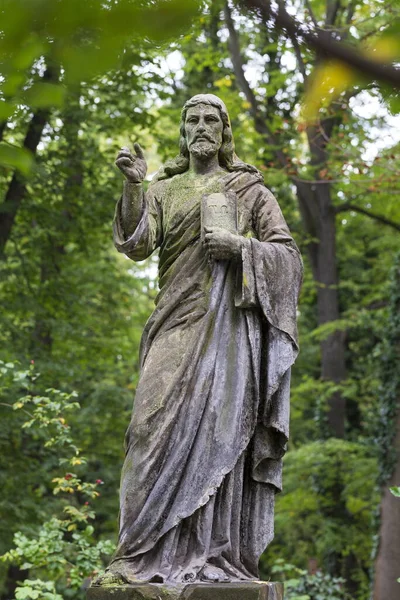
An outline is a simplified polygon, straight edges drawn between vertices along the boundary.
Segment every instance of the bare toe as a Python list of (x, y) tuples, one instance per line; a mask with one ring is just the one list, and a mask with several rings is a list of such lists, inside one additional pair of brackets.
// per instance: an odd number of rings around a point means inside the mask
[(216, 582), (228, 582), (229, 578), (223, 570), (219, 568), (212, 565), (205, 565), (200, 573), (200, 577), (201, 581)]

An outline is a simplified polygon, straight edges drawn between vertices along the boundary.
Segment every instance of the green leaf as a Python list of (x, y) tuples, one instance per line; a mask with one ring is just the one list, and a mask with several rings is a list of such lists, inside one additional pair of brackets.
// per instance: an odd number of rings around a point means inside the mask
[(24, 101), (33, 108), (42, 108), (55, 107), (59, 108), (63, 106), (66, 91), (65, 87), (61, 85), (49, 83), (35, 83), (24, 95)]
[(138, 24), (142, 34), (157, 42), (159, 42), (180, 34), (182, 31), (187, 30), (190, 21), (199, 13), (199, 3), (194, 0), (161, 0), (143, 11), (138, 20)]
[(6, 167), (15, 168), (25, 175), (29, 174), (33, 167), (34, 163), (33, 155), (26, 149), (2, 142), (0, 145), (0, 164)]
[(392, 94), (388, 99), (388, 105), (391, 113), (395, 115), (396, 114), (400, 113), (400, 94)]
[(43, 53), (44, 49), (44, 45), (37, 34), (32, 34), (30, 38), (26, 39), (22, 45), (18, 49), (15, 53), (13, 59), (12, 65), (15, 69), (22, 70), (28, 69), (31, 65), (33, 61)]
[(17, 589), (15, 593), (15, 596), (17, 600), (24, 600), (29, 599), (36, 600), (39, 596), (39, 591), (35, 590), (32, 587), (26, 586), (18, 588)]
[(15, 105), (4, 101), (0, 101), (0, 121), (6, 120), (7, 119), (14, 113), (15, 109)]

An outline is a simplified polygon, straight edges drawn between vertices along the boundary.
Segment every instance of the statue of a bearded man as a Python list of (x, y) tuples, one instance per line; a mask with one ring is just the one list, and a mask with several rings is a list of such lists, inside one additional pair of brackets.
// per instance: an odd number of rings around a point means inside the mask
[[(132, 418), (126, 437), (126, 454), (120, 490), (120, 531), (118, 547), (105, 576), (120, 582), (225, 582), (257, 579), (259, 557), (273, 537), (274, 494), (281, 489), (282, 459), (288, 437), (290, 370), (297, 354), (296, 309), (302, 270), (301, 258), (279, 207), (256, 168), (237, 159), (226, 105), (213, 94), (195, 95), (183, 107), (180, 131), (180, 155), (161, 169), (145, 194), (142, 184), (147, 168), (142, 149), (135, 143), (135, 154), (123, 148), (115, 162), (125, 176), (124, 191), (115, 211), (114, 238), (117, 249), (133, 260), (142, 260), (159, 248), (159, 290), (155, 309), (144, 330), (141, 346), (141, 369)], [(235, 199), (237, 214), (236, 230), (203, 223), (201, 215), (203, 200), (216, 194)]]

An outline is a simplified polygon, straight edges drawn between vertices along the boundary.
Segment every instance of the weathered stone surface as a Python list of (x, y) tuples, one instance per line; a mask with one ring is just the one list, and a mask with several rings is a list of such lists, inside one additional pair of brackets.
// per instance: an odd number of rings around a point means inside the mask
[(163, 584), (143, 584), (120, 586), (111, 586), (105, 587), (93, 586), (88, 589), (87, 600), (284, 600), (283, 583), (259, 582), (244, 582), (220, 584), (198, 583), (175, 586)]
[[(141, 373), (136, 389), (134, 409), (126, 437), (126, 454), (120, 489), (120, 538), (110, 566), (96, 582), (108, 590), (120, 582), (136, 586), (138, 581), (178, 582), (201, 600), (207, 595), (249, 595), (276, 600), (267, 584), (257, 584), (259, 557), (273, 538), (274, 494), (281, 489), (282, 459), (288, 439), (290, 370), (297, 354), (296, 304), (301, 280), (301, 258), (277, 202), (255, 167), (240, 160), (235, 152), (228, 112), (222, 100), (211, 94), (198, 94), (186, 102), (181, 115), (179, 155), (164, 165), (146, 190), (142, 184), (148, 167), (141, 147), (136, 143), (133, 152), (123, 147), (115, 161), (125, 178), (123, 192), (116, 209), (113, 238), (117, 249), (133, 260), (142, 261), (159, 247), (159, 289), (155, 309), (146, 325), (141, 342)], [(112, 592), (120, 597), (136, 598), (137, 588), (122, 588)], [(249, 584), (236, 583), (247, 579)]]

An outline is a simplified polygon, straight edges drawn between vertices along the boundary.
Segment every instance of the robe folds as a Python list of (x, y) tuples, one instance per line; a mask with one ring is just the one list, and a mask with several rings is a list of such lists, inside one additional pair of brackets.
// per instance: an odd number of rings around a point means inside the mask
[[(119, 202), (114, 223), (114, 241), (118, 250), (134, 260), (143, 260), (159, 247), (159, 292), (154, 311), (146, 325), (141, 341), (141, 370), (132, 417), (126, 436), (126, 456), (122, 474), (120, 496), (120, 533), (118, 546), (109, 569), (129, 583), (136, 580), (185, 582), (200, 579), (204, 565), (215, 565), (231, 580), (257, 579), (259, 557), (273, 537), (274, 494), (281, 489), (282, 460), (289, 431), (289, 401), (290, 369), (297, 355), (296, 308), (302, 273), (301, 259), (276, 200), (256, 175), (240, 171), (221, 173), (216, 181), (196, 192), (191, 188), (182, 201), (182, 174), (154, 183), (145, 195), (140, 221), (131, 237), (125, 237)], [(241, 259), (214, 261), (207, 256), (200, 235), (201, 194), (217, 190), (235, 192), (238, 200), (239, 234), (245, 236)]]

